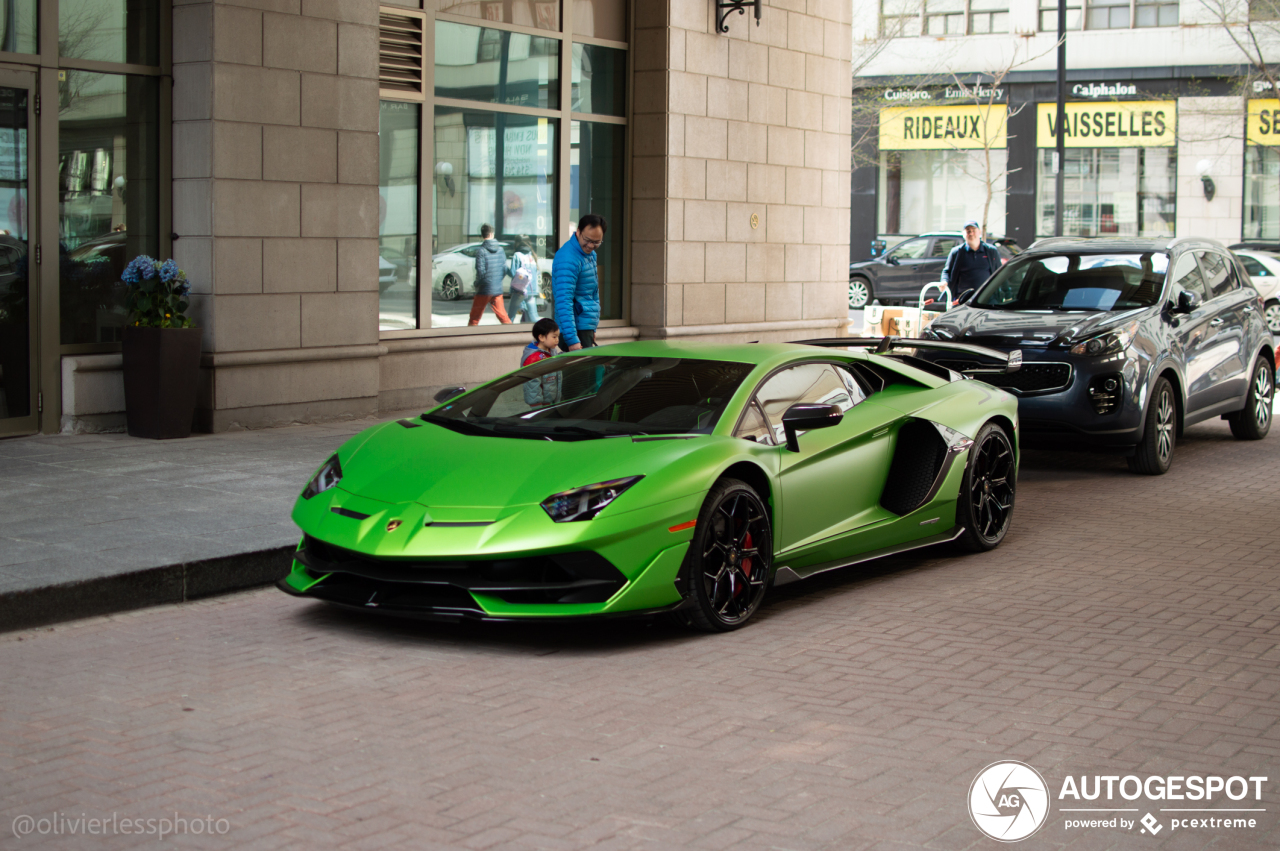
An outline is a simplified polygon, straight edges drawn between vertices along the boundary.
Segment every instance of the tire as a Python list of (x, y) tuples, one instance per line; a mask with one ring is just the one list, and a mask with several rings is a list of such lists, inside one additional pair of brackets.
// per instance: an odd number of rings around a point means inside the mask
[(739, 480), (722, 479), (713, 486), (699, 513), (695, 534), (685, 559), (684, 570), (690, 590), (691, 605), (682, 611), (689, 627), (706, 632), (727, 632), (743, 627), (759, 607), (772, 578), (772, 535), (768, 509), (754, 489)]
[(1166, 378), (1160, 377), (1154, 385), (1145, 417), (1144, 436), (1136, 446), (1133, 455), (1127, 459), (1131, 471), (1146, 475), (1163, 475), (1170, 468), (1177, 435), (1177, 407), (1172, 386)]
[(1016, 492), (1016, 460), (1011, 440), (1003, 428), (989, 421), (979, 432), (970, 451), (968, 462), (957, 501), (956, 516), (964, 531), (954, 544), (965, 552), (984, 552), (994, 549), (1005, 537), (1011, 524)]
[(446, 300), (455, 301), (462, 297), (462, 282), (455, 273), (448, 273), (442, 282), (441, 287), (442, 297)]
[(871, 302), (874, 296), (872, 286), (869, 280), (860, 276), (854, 276), (850, 278), (848, 294), (848, 303), (849, 309), (861, 309)]
[(1280, 334), (1280, 300), (1273, 300), (1266, 303), (1263, 310), (1263, 316), (1265, 323), (1272, 334)]
[(1271, 425), (1274, 396), (1275, 380), (1271, 364), (1265, 359), (1259, 359), (1252, 374), (1244, 408), (1240, 411), (1228, 416), (1228, 420), (1232, 433), (1238, 440), (1259, 440), (1266, 436)]

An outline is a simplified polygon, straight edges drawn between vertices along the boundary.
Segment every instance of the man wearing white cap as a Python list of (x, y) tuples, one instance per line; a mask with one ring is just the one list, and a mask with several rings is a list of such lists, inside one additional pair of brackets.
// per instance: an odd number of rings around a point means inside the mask
[(1002, 264), (998, 251), (995, 246), (982, 241), (980, 228), (977, 221), (971, 220), (965, 223), (963, 228), (965, 242), (952, 249), (948, 256), (941, 275), (941, 281), (949, 286), (953, 295), (958, 296), (983, 284)]

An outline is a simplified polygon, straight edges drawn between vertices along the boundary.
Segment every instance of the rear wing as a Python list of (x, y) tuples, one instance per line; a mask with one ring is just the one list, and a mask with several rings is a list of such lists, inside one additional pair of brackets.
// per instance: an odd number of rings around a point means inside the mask
[(996, 361), (997, 365), (989, 367), (979, 367), (963, 370), (964, 375), (991, 375), (1017, 372), (1023, 363), (1021, 350), (1007, 352), (976, 345), (935, 340), (888, 336), (879, 338), (866, 337), (828, 338), (794, 341), (798, 344), (830, 348), (845, 348), (849, 347), (870, 348), (876, 354), (892, 356), (895, 349), (906, 349), (955, 352)]

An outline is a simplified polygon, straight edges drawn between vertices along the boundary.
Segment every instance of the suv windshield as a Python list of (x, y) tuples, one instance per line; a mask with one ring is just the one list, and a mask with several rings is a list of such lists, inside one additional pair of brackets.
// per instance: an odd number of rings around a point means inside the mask
[(1106, 311), (1139, 308), (1157, 304), (1161, 295), (1168, 263), (1168, 255), (1158, 252), (1124, 254), (1069, 254), (1022, 256), (1011, 261), (999, 270), (975, 295), (970, 304), (993, 309), (1063, 311)]
[(709, 433), (717, 423), (727, 403), (754, 365), (744, 363), (689, 359), (591, 355), (550, 358), (520, 370), (492, 384), (462, 396), (422, 418), (427, 421), (465, 433), (536, 439), (576, 440), (625, 435), (676, 433)]

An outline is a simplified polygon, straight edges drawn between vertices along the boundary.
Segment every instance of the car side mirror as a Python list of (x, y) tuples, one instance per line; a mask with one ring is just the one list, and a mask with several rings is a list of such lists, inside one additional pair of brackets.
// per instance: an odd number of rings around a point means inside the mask
[(885, 262), (890, 265), (899, 265), (899, 260), (893, 254), (889, 254), (884, 257)]
[(466, 392), (465, 387), (448, 387), (437, 392), (434, 397), (435, 402), (442, 403), (447, 401)]
[(799, 452), (797, 432), (831, 427), (840, 423), (843, 418), (843, 413), (838, 406), (825, 404), (813, 404), (799, 403), (791, 406), (783, 415), (782, 422), (786, 438), (787, 449), (794, 452)]
[(1201, 306), (1202, 300), (1200, 294), (1190, 291), (1184, 290), (1179, 293), (1175, 313), (1189, 314)]
[(956, 301), (957, 305), (966, 303), (974, 294), (976, 290), (971, 288), (960, 294)]

